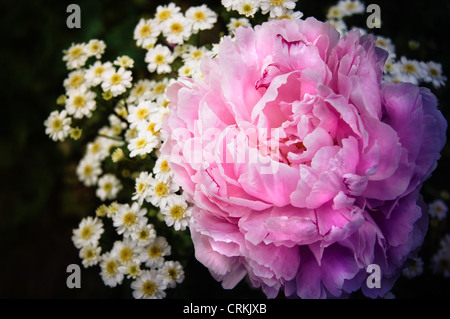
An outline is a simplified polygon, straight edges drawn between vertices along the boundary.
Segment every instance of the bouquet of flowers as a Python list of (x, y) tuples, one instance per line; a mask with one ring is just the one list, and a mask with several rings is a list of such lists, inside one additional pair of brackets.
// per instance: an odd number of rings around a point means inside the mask
[[(177, 245), (193, 246), (196, 257), (226, 289), (232, 289), (244, 278), (271, 298), (283, 295), (304, 298), (343, 297), (360, 290), (367, 297), (385, 297), (402, 273), (412, 277), (422, 261), (416, 256), (427, 232), (430, 213), (445, 216), (447, 208), (442, 200), (434, 202), (429, 213), (420, 193), (424, 181), (431, 176), (446, 142), (447, 123), (438, 108), (438, 101), (430, 89), (417, 85), (426, 84), (436, 90), (447, 81), (438, 62), (412, 60), (396, 54), (395, 46), (389, 38), (374, 34), (382, 22), (376, 14), (367, 18), (367, 25), (358, 27), (347, 25), (346, 17), (367, 13), (370, 8), (358, 0), (342, 0), (328, 9), (327, 22), (304, 16), (296, 0), (224, 0), (218, 13), (204, 4), (183, 10), (175, 3), (160, 5), (152, 15), (137, 22), (133, 36), (136, 45), (146, 51), (145, 59), (147, 70), (134, 70), (134, 59), (124, 55), (110, 61), (101, 60), (108, 44), (99, 39), (73, 44), (63, 53), (69, 74), (64, 82), (65, 93), (58, 98), (59, 110), (53, 111), (45, 122), (46, 132), (54, 141), (80, 138), (86, 131), (96, 131), (95, 137), (86, 146), (76, 171), (80, 182), (94, 189), (102, 203), (93, 215), (83, 218), (71, 237), (85, 267), (99, 266), (104, 285), (113, 287), (129, 281), (135, 298), (165, 298), (167, 289), (174, 288), (186, 277), (182, 263), (172, 253), (173, 244), (166, 238), (175, 238)], [(217, 43), (199, 44), (201, 32), (222, 27)], [(449, 261), (448, 236), (437, 258)], [(369, 270), (375, 267), (378, 276), (372, 286), (368, 281)]]

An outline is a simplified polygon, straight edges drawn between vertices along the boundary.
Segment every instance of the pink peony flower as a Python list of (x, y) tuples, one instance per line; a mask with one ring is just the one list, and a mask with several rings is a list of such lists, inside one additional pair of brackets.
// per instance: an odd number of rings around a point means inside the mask
[[(203, 78), (197, 81), (186, 79), (173, 84), (168, 91), (172, 109), (163, 126), (169, 135), (161, 152), (171, 157), (175, 181), (183, 187), (185, 197), (194, 204), (190, 229), (197, 258), (225, 288), (232, 288), (247, 275), (254, 287), (261, 287), (269, 298), (276, 297), (282, 287), (285, 294), (308, 298), (341, 297), (360, 289), (368, 297), (382, 296), (391, 289), (405, 262), (422, 243), (428, 226), (426, 208), (419, 194), (422, 184), (434, 170), (445, 142), (447, 123), (437, 108), (437, 100), (429, 90), (405, 83), (381, 83), (382, 72), (387, 53), (375, 46), (375, 38), (352, 31), (344, 38), (329, 24), (310, 18), (306, 20), (285, 20), (268, 22), (254, 28), (238, 28), (235, 33), (235, 39), (225, 38), (216, 58), (205, 58), (202, 62)], [(379, 265), (381, 273), (381, 288), (370, 287), (365, 283), (370, 274), (365, 269), (372, 264)]]

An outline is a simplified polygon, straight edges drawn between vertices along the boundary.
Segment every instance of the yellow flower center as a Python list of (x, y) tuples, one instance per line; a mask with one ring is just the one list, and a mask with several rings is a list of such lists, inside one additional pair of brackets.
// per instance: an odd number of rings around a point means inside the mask
[(147, 130), (151, 132), (153, 135), (157, 135), (158, 133), (155, 129), (156, 123), (150, 123), (147, 128)]
[(122, 80), (122, 76), (120, 74), (116, 73), (115, 73), (111, 76), (110, 81), (112, 85), (116, 85), (120, 84), (120, 83)]
[(150, 235), (149, 231), (146, 229), (142, 229), (138, 234), (139, 239), (144, 240), (148, 239)]
[(83, 108), (86, 104), (86, 100), (84, 96), (80, 95), (79, 95), (75, 97), (73, 101), (73, 104), (75, 108)]
[(174, 205), (170, 210), (170, 216), (175, 219), (177, 220), (183, 218), (185, 211), (185, 210), (182, 206), (178, 205)]
[(242, 8), (243, 13), (246, 14), (250, 14), (253, 10), (253, 6), (252, 8), (251, 4), (244, 4), (244, 6)]
[(105, 70), (106, 69), (102, 66), (98, 66), (100, 67), (95, 68), (94, 73), (96, 77), (100, 77)]
[(53, 131), (60, 131), (63, 127), (63, 121), (61, 119), (57, 118), (56, 118), (52, 121), (51, 126)]
[(139, 109), (136, 114), (136, 115), (138, 118), (138, 119), (142, 120), (146, 118), (147, 118), (147, 117), (149, 113), (147, 109)]
[(113, 186), (111, 182), (106, 182), (103, 186), (103, 190), (107, 193), (111, 192), (111, 191), (113, 188)]
[(407, 73), (414, 73), (416, 70), (415, 66), (411, 64), (406, 64), (403, 66), (403, 70)]
[(95, 154), (99, 152), (101, 149), (101, 144), (98, 142), (94, 142), (91, 147), (91, 153)]
[(93, 234), (93, 230), (91, 225), (90, 225), (83, 227), (83, 229), (81, 230), (80, 235), (81, 239), (86, 240), (88, 240)]
[(140, 96), (143, 95), (146, 89), (144, 85), (139, 85), (135, 90), (135, 94), (136, 96)]
[(159, 65), (161, 65), (165, 62), (165, 58), (164, 55), (160, 54), (157, 54), (154, 59), (154, 62)]
[(81, 75), (79, 74), (75, 74), (77, 75), (72, 76), (69, 82), (70, 86), (74, 88), (78, 88), (84, 81), (84, 77)]
[(437, 69), (433, 68), (432, 67), (429, 71), (432, 76), (438, 77), (439, 75), (439, 71)]
[(151, 27), (147, 24), (145, 24), (145, 26), (144, 24), (140, 30), (140, 33), (141, 37), (148, 37), (151, 33)]
[(115, 275), (117, 273), (118, 265), (116, 261), (115, 260), (111, 260), (107, 262), (105, 267), (106, 271), (109, 275)]
[(93, 259), (91, 258), (95, 257), (95, 251), (92, 249), (88, 249), (85, 251), (84, 258), (87, 259)]
[(204, 21), (206, 18), (206, 16), (204, 12), (202, 11), (199, 11), (195, 12), (194, 16), (194, 20), (198, 22)]
[(138, 149), (142, 149), (143, 148), (147, 145), (147, 141), (143, 138), (141, 139), (140, 139), (136, 142), (136, 146)]
[(148, 256), (153, 259), (161, 256), (162, 252), (159, 246), (154, 245), (148, 248)]
[(167, 160), (163, 160), (160, 165), (160, 168), (162, 172), (166, 173), (170, 172), (171, 169), (169, 165)]
[(171, 17), (171, 13), (170, 10), (165, 10), (161, 11), (158, 15), (159, 16), (157, 16), (160, 21), (164, 21)]
[(90, 177), (91, 176), (93, 171), (93, 167), (90, 165), (85, 165), (83, 170), (83, 174), (88, 177)]
[(78, 46), (74, 48), (70, 51), (70, 57), (76, 59), (74, 58), (79, 58), (83, 53), (83, 49), (80, 47)]
[(161, 197), (165, 196), (168, 192), (168, 188), (166, 184), (162, 182), (159, 182), (155, 187), (155, 194), (160, 197)]
[(125, 263), (131, 260), (132, 260), (134, 254), (133, 253), (132, 249), (129, 247), (124, 247), (120, 250), (119, 255), (119, 257), (122, 262)]
[(136, 217), (135, 213), (131, 212), (127, 212), (123, 217), (123, 224), (128, 227), (130, 227), (135, 223), (137, 218)]
[(164, 93), (165, 89), (166, 89), (166, 85), (164, 84), (160, 84), (156, 86), (155, 85), (154, 92), (156, 94), (160, 94)]
[(168, 270), (168, 274), (171, 279), (176, 279), (178, 275), (178, 271), (174, 268), (171, 268)]
[(142, 292), (147, 296), (151, 296), (155, 294), (157, 290), (157, 286), (153, 281), (147, 280), (149, 281), (145, 281), (142, 285)]
[(172, 33), (176, 34), (180, 34), (183, 30), (184, 29), (182, 25), (183, 24), (181, 24), (177, 22), (173, 22), (175, 23), (171, 24), (170, 29)]
[(146, 184), (142, 182), (140, 182), (137, 184), (136, 191), (137, 189), (137, 193), (143, 193), (141, 192), (145, 191), (146, 187)]

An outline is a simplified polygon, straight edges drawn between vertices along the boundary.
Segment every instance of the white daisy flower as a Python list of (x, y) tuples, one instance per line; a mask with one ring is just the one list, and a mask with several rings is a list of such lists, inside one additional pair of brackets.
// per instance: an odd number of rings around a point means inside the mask
[(128, 56), (127, 55), (123, 55), (116, 58), (116, 59), (113, 63), (113, 64), (123, 68), (125, 69), (129, 68), (133, 68), (134, 64), (134, 60)]
[(135, 228), (131, 234), (131, 239), (138, 245), (136, 246), (143, 247), (149, 245), (156, 237), (156, 232), (153, 225), (152, 224), (142, 223)]
[(159, 181), (167, 182), (171, 179), (173, 175), (173, 171), (170, 167), (169, 161), (169, 157), (167, 156), (160, 156), (155, 163), (155, 165), (153, 169), (153, 174), (155, 175), (155, 179)]
[(77, 69), (85, 65), (86, 62), (89, 56), (86, 53), (85, 48), (86, 44), (84, 43), (78, 44), (72, 43), (69, 49), (63, 51), (64, 55), (62, 60), (66, 62), (66, 65), (67, 69), (71, 70), (72, 69)]
[(182, 58), (185, 63), (198, 62), (200, 62), (204, 56), (211, 56), (211, 52), (207, 49), (205, 47), (201, 47), (189, 46), (186, 51), (182, 54)]
[(134, 38), (136, 41), (136, 45), (145, 49), (155, 44), (159, 35), (161, 31), (159, 25), (155, 20), (151, 19), (146, 20), (141, 18), (134, 30)]
[(152, 84), (150, 80), (146, 79), (142, 79), (134, 83), (132, 88), (130, 91), (127, 101), (128, 104), (133, 104), (133, 103), (137, 104), (141, 102), (141, 101), (148, 100), (151, 98), (151, 86)]
[(169, 288), (173, 288), (175, 287), (177, 283), (182, 283), (185, 277), (184, 271), (182, 265), (177, 261), (165, 261), (163, 265), (160, 270), (160, 272), (166, 281), (168, 289)]
[(123, 268), (119, 266), (121, 266), (120, 262), (117, 257), (109, 252), (102, 255), (102, 259), (100, 263), (101, 270), (100, 274), (106, 286), (113, 287), (121, 284), (124, 278)]
[(444, 220), (447, 216), (448, 208), (444, 201), (440, 199), (433, 201), (429, 206), (429, 213), (432, 218), (435, 218), (439, 220)]
[(101, 247), (98, 246), (88, 245), (81, 248), (79, 253), (79, 257), (82, 259), (82, 263), (85, 268), (86, 268), (97, 265), (100, 262), (101, 258), (100, 253), (101, 255)]
[(136, 280), (131, 283), (131, 287), (133, 290), (133, 297), (136, 299), (163, 299), (166, 295), (165, 291), (166, 285), (164, 278), (160, 275), (158, 271), (154, 270), (143, 270)]
[(106, 70), (102, 75), (103, 82), (101, 86), (104, 92), (109, 91), (111, 92), (113, 96), (117, 96), (125, 92), (127, 88), (129, 88), (133, 85), (131, 84), (132, 78), (132, 72), (120, 67), (117, 71), (113, 68)]
[(141, 252), (140, 259), (147, 267), (152, 268), (152, 267), (157, 268), (161, 267), (163, 265), (165, 256), (169, 256), (171, 253), (171, 248), (165, 238), (161, 236), (158, 236), (151, 241), (149, 245), (145, 246)]
[(94, 56), (97, 58), (95, 59), (100, 59), (103, 54), (105, 51), (106, 45), (104, 41), (96, 39), (92, 39), (87, 43), (85, 47), (85, 51), (88, 57)]
[(96, 195), (103, 201), (107, 200), (111, 200), (115, 199), (118, 193), (122, 188), (120, 181), (115, 175), (111, 174), (104, 174), (98, 181), (98, 187), (96, 191)]
[(167, 87), (173, 82), (166, 77), (160, 81), (154, 82), (156, 81), (152, 81), (151, 91), (152, 95), (152, 98), (155, 99), (165, 94)]
[(426, 71), (424, 69), (417, 60), (410, 60), (403, 56), (399, 59), (401, 60), (397, 62), (398, 66), (399, 67), (395, 70), (399, 73), (395, 74), (404, 82), (409, 82), (413, 84), (418, 85), (420, 80), (424, 77)]
[(297, 0), (261, 0), (261, 4), (260, 4), (263, 15), (264, 14), (270, 13), (270, 17), (276, 17), (281, 16), (285, 13), (286, 9), (292, 10), (295, 9), (296, 4)]
[(345, 13), (339, 6), (335, 5), (336, 6), (331, 6), (328, 10), (327, 15), (327, 19), (332, 20), (341, 20), (345, 17)]
[(128, 145), (128, 149), (130, 152), (129, 156), (134, 157), (138, 155), (143, 155), (151, 153), (160, 143), (159, 139), (154, 135), (150, 133), (146, 132), (138, 132), (137, 137), (132, 139)]
[(247, 27), (251, 26), (249, 19), (248, 19), (244, 17), (238, 18), (234, 18), (232, 17), (227, 25), (228, 32), (231, 34), (239, 27)]
[(137, 201), (141, 206), (143, 202), (147, 195), (147, 191), (151, 181), (152, 177), (148, 172), (142, 171), (136, 179), (135, 182), (135, 191), (133, 195), (132, 200)]
[(147, 218), (145, 216), (147, 212), (147, 208), (142, 208), (138, 203), (134, 202), (131, 206), (127, 204), (119, 205), (118, 210), (113, 217), (113, 224), (118, 234), (122, 234), (126, 237), (129, 237), (134, 230), (140, 225), (147, 222)]
[(101, 162), (102, 161), (109, 155), (109, 152), (107, 146), (104, 142), (105, 138), (98, 137), (93, 141), (88, 143), (87, 146), (87, 150), (85, 156), (88, 157), (88, 156)]
[(223, 5), (227, 10), (228, 11), (235, 10), (236, 4), (237, 1), (235, 0), (221, 0), (222, 7)]
[(136, 262), (139, 255), (135, 242), (133, 241), (129, 238), (126, 238), (122, 241), (119, 240), (114, 242), (113, 247), (111, 250), (111, 254), (115, 255), (121, 264), (122, 265), (126, 265), (133, 262)]
[(64, 141), (66, 137), (70, 134), (71, 128), (70, 126), (71, 122), (71, 118), (66, 116), (68, 111), (64, 110), (60, 112), (56, 111), (51, 112), (48, 118), (43, 122), (46, 127), (45, 133), (50, 136), (53, 141)]
[(144, 100), (146, 101), (142, 101), (136, 106), (130, 105), (128, 108), (128, 113), (127, 120), (130, 124), (130, 127), (135, 127), (139, 125), (141, 123), (145, 123), (145, 121), (149, 118), (151, 114), (157, 112), (158, 108), (158, 105), (148, 100)]
[(238, 0), (233, 8), (238, 11), (239, 14), (244, 15), (247, 17), (253, 17), (255, 13), (259, 10), (260, 6), (260, 2), (256, 0)]
[(161, 212), (164, 216), (164, 219), (168, 227), (172, 227), (173, 226), (176, 231), (185, 230), (189, 224), (191, 216), (191, 209), (181, 195), (172, 195), (169, 196), (165, 205), (161, 207)]
[(76, 248), (80, 249), (87, 246), (98, 246), (98, 242), (100, 238), (104, 231), (103, 224), (101, 220), (96, 217), (92, 218), (90, 215), (89, 217), (83, 218), (80, 222), (77, 228), (73, 230), (72, 240)]
[(80, 119), (86, 116), (86, 117), (90, 118), (92, 115), (92, 111), (94, 111), (96, 107), (96, 103), (95, 100), (96, 94), (88, 89), (84, 86), (80, 86), (78, 89), (74, 89), (67, 92), (68, 97), (67, 97), (65, 106), (68, 114), (73, 116), (75, 118)]
[(67, 78), (64, 80), (63, 85), (66, 91), (70, 91), (70, 90), (79, 88), (83, 84), (87, 86), (85, 75), (86, 70), (84, 69), (78, 69), (80, 70), (75, 70), (69, 73)]
[(140, 267), (140, 262), (134, 260), (130, 262), (129, 262), (125, 265), (121, 266), (121, 271), (125, 274), (128, 279), (136, 279), (142, 272), (141, 268)]
[(145, 56), (145, 60), (148, 64), (148, 68), (149, 72), (157, 72), (158, 74), (167, 73), (171, 72), (172, 69), (170, 65), (174, 60), (174, 56), (168, 47), (158, 44), (153, 48), (149, 49)]
[(76, 172), (80, 181), (86, 186), (94, 186), (97, 182), (99, 177), (102, 173), (102, 169), (100, 163), (96, 158), (89, 156), (84, 156), (77, 166)]
[(170, 180), (166, 182), (157, 180), (152, 178), (149, 185), (148, 190), (148, 195), (146, 201), (150, 203), (155, 206), (160, 206), (162, 207), (166, 205), (168, 197), (173, 194), (179, 190), (179, 186), (174, 183)]
[(338, 2), (337, 6), (343, 11), (345, 16), (352, 16), (350, 15), (365, 13), (366, 8), (365, 7), (363, 3), (362, 3), (358, 0), (342, 0)]
[(161, 5), (157, 6), (156, 11), (155, 18), (159, 25), (160, 24), (167, 22), (166, 21), (174, 16), (180, 12), (181, 8), (177, 6), (173, 3), (172, 2), (167, 5)]
[(204, 3), (203, 5), (190, 7), (185, 14), (186, 18), (192, 20), (192, 29), (194, 34), (199, 32), (200, 30), (204, 30), (211, 29), (217, 21), (217, 14), (206, 6)]
[[(160, 109), (157, 110), (157, 111), (153, 113), (146, 119), (138, 123), (137, 127), (140, 133), (141, 132), (149, 133), (157, 137), (158, 137), (160, 133), (160, 131), (162, 127), (162, 121), (164, 110)], [(159, 142), (156, 148), (159, 148)]]
[(98, 85), (102, 82), (102, 74), (107, 70), (113, 68), (111, 62), (107, 62), (103, 63), (101, 61), (97, 61), (86, 70), (85, 77), (88, 86), (92, 86), (94, 87)]
[(162, 32), (168, 43), (173, 44), (181, 44), (185, 41), (189, 39), (192, 34), (192, 20), (188, 19), (182, 14), (174, 15), (166, 21)]
[(440, 63), (436, 63), (436, 62), (431, 61), (426, 63), (422, 62), (423, 64), (423, 69), (427, 71), (425, 72), (424, 77), (424, 81), (428, 83), (432, 83), (433, 87), (437, 89), (445, 85), (446, 80), (447, 82), (447, 78), (444, 74), (443, 76), (442, 66)]

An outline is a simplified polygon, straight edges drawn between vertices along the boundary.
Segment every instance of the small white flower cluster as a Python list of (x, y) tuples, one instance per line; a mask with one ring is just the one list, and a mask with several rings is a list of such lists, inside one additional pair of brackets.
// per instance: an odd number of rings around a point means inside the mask
[[(97, 218), (89, 217), (82, 219), (77, 229), (73, 230), (73, 243), (79, 250), (79, 255), (85, 268), (97, 265), (101, 268), (100, 274), (106, 286), (113, 287), (123, 284), (124, 278), (132, 280), (131, 287), (135, 298), (157, 299), (164, 298), (166, 294), (165, 289), (173, 288), (184, 280), (184, 273), (182, 265), (176, 261), (164, 259), (171, 254), (171, 248), (165, 237), (157, 236), (154, 225), (148, 222), (147, 209), (142, 207), (139, 203), (135, 202), (131, 205), (114, 202), (110, 206), (102, 205), (97, 210)], [(110, 218), (117, 233), (124, 237), (120, 240), (116, 240), (109, 251), (102, 254), (102, 249), (100, 243), (101, 236), (104, 232), (102, 217)]]
[(199, 48), (192, 45), (187, 45), (186, 42), (194, 35), (203, 30), (212, 29), (217, 21), (217, 14), (205, 5), (191, 7), (182, 13), (181, 8), (170, 2), (168, 5), (160, 5), (156, 8), (156, 12), (155, 16), (149, 19), (141, 19), (135, 28), (134, 32), (134, 36), (137, 46), (141, 47), (147, 50), (145, 61), (147, 64), (148, 71), (152, 73), (163, 74), (171, 73), (173, 70), (172, 64), (180, 57), (184, 65), (178, 69), (178, 76), (195, 77), (200, 77), (199, 64), (200, 59), (205, 55), (211, 54), (204, 46)]
[[(433, 61), (426, 62), (409, 59), (402, 55), (399, 60), (395, 51), (395, 47), (390, 38), (376, 35), (376, 45), (388, 52), (388, 57), (384, 67), (383, 80), (389, 82), (409, 82), (418, 85), (422, 83), (428, 83), (437, 89), (444, 85), (448, 78), (443, 74), (442, 65)], [(349, 30), (344, 18), (357, 14), (362, 14), (366, 12), (366, 7), (360, 0), (340, 0), (336, 5), (329, 7), (327, 15), (327, 21), (335, 27), (343, 37), (350, 31)], [(364, 28), (354, 27), (350, 30), (357, 30), (363, 34), (368, 33)]]
[[(76, 168), (77, 177), (86, 187), (95, 187), (98, 199), (104, 203), (97, 209), (95, 218), (89, 217), (82, 219), (72, 238), (85, 267), (99, 265), (105, 285), (113, 287), (124, 282), (124, 278), (132, 279), (133, 296), (137, 298), (162, 298), (166, 296), (165, 289), (174, 287), (184, 279), (183, 267), (179, 262), (166, 260), (172, 251), (165, 237), (156, 236), (156, 229), (165, 225), (174, 232), (184, 231), (189, 225), (192, 209), (183, 197), (180, 187), (173, 182), (169, 158), (160, 156), (159, 151), (165, 140), (162, 124), (163, 117), (169, 112), (166, 88), (178, 77), (201, 78), (200, 61), (203, 57), (212, 55), (212, 51), (205, 47), (192, 44), (191, 37), (202, 30), (211, 29), (217, 20), (217, 14), (204, 5), (192, 7), (182, 13), (180, 8), (173, 3), (158, 6), (154, 17), (150, 19), (141, 19), (133, 31), (136, 45), (147, 50), (145, 60), (151, 77), (138, 79), (133, 78), (134, 59), (126, 55), (117, 57), (114, 61), (101, 61), (107, 45), (103, 41), (95, 39), (85, 43), (72, 44), (64, 53), (63, 59), (69, 73), (63, 84), (66, 93), (58, 98), (57, 103), (62, 109), (53, 111), (45, 121), (46, 132), (53, 141), (64, 141), (69, 136), (75, 140), (80, 138), (83, 131), (79, 126), (86, 125), (86, 132), (97, 134), (85, 146), (84, 154)], [(99, 242), (104, 229), (103, 217), (110, 218), (118, 240), (113, 239), (109, 252), (101, 253), (107, 244)], [(118, 204), (117, 200), (127, 197), (131, 204)], [(133, 188), (127, 179), (134, 181), (135, 187)], [(153, 224), (150, 218), (156, 218)]]
[(450, 278), (450, 234), (446, 234), (444, 238), (440, 242), (440, 247), (436, 254), (432, 258), (432, 269), (435, 274), (440, 274), (447, 278)]
[[(278, 19), (289, 18), (298, 19), (302, 17), (303, 13), (299, 11), (295, 11), (296, 4), (297, 0), (222, 0), (221, 3), (228, 11), (235, 10), (241, 15), (252, 18), (260, 10), (263, 15), (269, 14), (269, 19)], [(228, 28), (230, 29), (230, 25)]]

